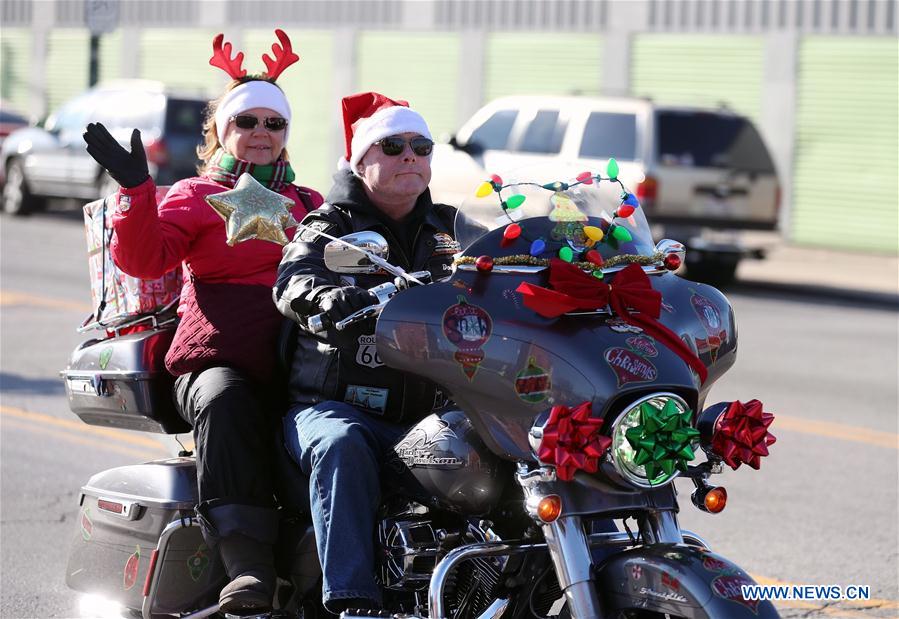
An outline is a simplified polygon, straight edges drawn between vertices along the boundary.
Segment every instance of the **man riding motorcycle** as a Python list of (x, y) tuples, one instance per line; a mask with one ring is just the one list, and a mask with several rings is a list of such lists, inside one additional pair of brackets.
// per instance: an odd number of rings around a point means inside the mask
[[(348, 608), (380, 608), (382, 600), (373, 575), (374, 557), (373, 533), (380, 494), (379, 475), (387, 454), (410, 425), (445, 403), (435, 383), (385, 367), (376, 353), (373, 319), (343, 331), (331, 329), (319, 336), (300, 330), (289, 384), (291, 408), (284, 421), (286, 447), (309, 481), (311, 513), (323, 575), (322, 594), (325, 607), (336, 614)], [(388, 242), (391, 261), (409, 272), (427, 270), (435, 280), (448, 275), (458, 245), (453, 238), (454, 207), (432, 203), (427, 186), (431, 178), (430, 160), (433, 143), (425, 120), (404, 101), (395, 101), (376, 93), (360, 93), (342, 99), (347, 149), (325, 204), (302, 220), (305, 227), (284, 250), (274, 295), (281, 313), (305, 326), (307, 318), (322, 311), (333, 324), (360, 309), (379, 302), (367, 289), (393, 279), (389, 274), (360, 275), (350, 282), (327, 270), (322, 253), (328, 239), (319, 232), (335, 237), (361, 231), (378, 231)]]

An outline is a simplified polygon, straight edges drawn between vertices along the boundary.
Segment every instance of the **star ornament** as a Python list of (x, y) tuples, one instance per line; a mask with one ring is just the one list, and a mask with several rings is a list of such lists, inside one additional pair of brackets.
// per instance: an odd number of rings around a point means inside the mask
[(602, 419), (591, 417), (592, 407), (591, 402), (587, 401), (573, 408), (560, 405), (554, 406), (543, 428), (543, 437), (537, 451), (538, 458), (541, 462), (554, 465), (558, 479), (565, 481), (571, 480), (577, 470), (583, 470), (589, 473), (596, 473), (599, 460), (612, 443), (611, 438), (600, 434)]
[(296, 222), (289, 210), (294, 204), (293, 200), (267, 189), (248, 173), (244, 173), (240, 177), (234, 189), (205, 197), (206, 202), (226, 221), (226, 241), (229, 246), (251, 239), (259, 239), (273, 242), (283, 246), (289, 242), (285, 229), (296, 226)]
[(754, 399), (744, 403), (737, 401), (733, 402), (717, 421), (711, 444), (712, 451), (721, 457), (734, 471), (744, 462), (757, 471), (760, 467), (760, 458), (769, 455), (768, 447), (776, 441), (776, 437), (767, 431), (774, 419), (774, 415), (763, 411), (763, 404), (758, 400)]

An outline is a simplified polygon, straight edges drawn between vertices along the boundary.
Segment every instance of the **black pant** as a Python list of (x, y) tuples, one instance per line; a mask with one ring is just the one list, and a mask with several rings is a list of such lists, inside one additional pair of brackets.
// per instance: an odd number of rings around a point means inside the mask
[(199, 496), (197, 511), (207, 543), (212, 547), (221, 538), (238, 533), (267, 543), (273, 543), (277, 535), (277, 518), (275, 510), (275, 469), (273, 453), (275, 445), (275, 420), (280, 417), (276, 398), (270, 396), (270, 390), (256, 383), (239, 370), (227, 367), (214, 367), (180, 376), (175, 383), (175, 399), (179, 412), (194, 428)]

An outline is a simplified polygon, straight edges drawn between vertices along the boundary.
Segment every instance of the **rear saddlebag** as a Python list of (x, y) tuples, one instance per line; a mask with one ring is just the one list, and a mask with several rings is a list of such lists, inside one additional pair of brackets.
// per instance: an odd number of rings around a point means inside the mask
[(78, 526), (72, 544), (66, 571), (66, 584), (73, 590), (96, 595), (139, 612), (146, 606), (144, 616), (175, 613), (206, 608), (214, 604), (227, 579), (217, 551), (207, 548), (194, 513), (197, 498), (195, 458), (175, 458), (110, 469), (94, 475), (81, 490)]
[(164, 368), (164, 358), (174, 335), (175, 325), (170, 324), (110, 338), (90, 340), (82, 344), (73, 352), (67, 369), (62, 372), (70, 409), (86, 424), (133, 430), (173, 434), (190, 431), (190, 425), (177, 413), (172, 396), (174, 377)]

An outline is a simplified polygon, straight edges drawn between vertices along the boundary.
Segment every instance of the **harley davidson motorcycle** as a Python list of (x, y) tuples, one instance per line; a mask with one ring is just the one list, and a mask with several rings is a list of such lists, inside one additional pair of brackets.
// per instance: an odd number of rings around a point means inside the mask
[[(726, 298), (714, 288), (685, 280), (673, 273), (684, 259), (684, 246), (668, 239), (655, 244), (641, 207), (624, 188), (618, 201), (598, 189), (599, 176), (570, 181), (506, 186), (495, 176), (458, 213), (455, 237), (460, 246), (453, 272), (442, 281), (428, 283), (425, 273), (406, 274), (389, 265), (387, 242), (375, 232), (362, 232), (328, 243), (326, 265), (346, 278), (387, 268), (401, 277), (374, 290), (380, 302), (332, 326), (314, 318), (304, 329), (343, 328), (358, 321), (376, 319), (376, 351), (382, 363), (433, 380), (452, 403), (413, 426), (396, 446), (387, 470), (377, 532), (378, 565), (374, 566), (390, 615), (349, 610), (344, 617), (517, 618), (751, 618), (779, 616), (770, 602), (743, 598), (742, 586), (755, 584), (742, 568), (712, 551), (699, 535), (679, 528), (675, 479), (691, 479), (693, 506), (715, 514), (726, 506), (727, 491), (708, 482), (724, 465), (757, 467), (775, 438), (766, 431), (773, 418), (756, 400), (705, 405), (710, 388), (734, 363), (738, 343), (733, 312)], [(95, 600), (103, 598), (128, 616), (197, 618), (216, 615), (218, 594), (227, 579), (216, 553), (204, 546), (196, 518), (196, 461), (185, 452), (179, 457), (111, 469), (94, 475), (81, 490), (79, 524), (68, 561), (67, 585)], [(167, 433), (188, 431), (173, 409), (162, 359), (173, 332), (171, 315), (145, 317), (146, 330), (86, 341), (75, 351), (64, 375), (71, 407), (86, 423)], [(288, 470), (283, 495), (276, 616), (328, 616), (320, 606), (320, 571), (300, 473)]]

